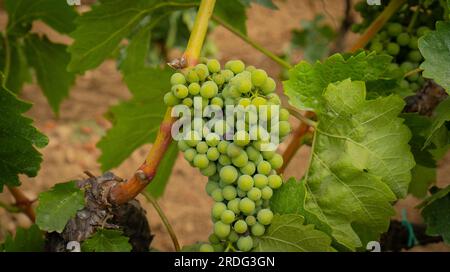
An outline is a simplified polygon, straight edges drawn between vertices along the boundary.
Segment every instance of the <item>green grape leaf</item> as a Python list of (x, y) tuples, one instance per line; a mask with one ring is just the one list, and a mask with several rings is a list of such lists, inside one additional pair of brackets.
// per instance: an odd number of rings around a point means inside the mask
[(424, 70), (422, 74), (425, 78), (430, 78), (440, 85), (450, 94), (450, 22), (436, 22), (436, 30), (428, 33), (419, 39), (419, 49), (425, 60), (420, 67)]
[(3, 245), (1, 245), (0, 251), (7, 252), (44, 252), (44, 244), (45, 242), (43, 233), (34, 223), (30, 228), (26, 229), (20, 227), (16, 229), (16, 234), (14, 238), (10, 235), (6, 235), (5, 241)]
[[(444, 241), (448, 244), (450, 244), (450, 195), (448, 189), (444, 191), (448, 194), (433, 201), (423, 208), (422, 215), (427, 226), (426, 234), (434, 236), (442, 236)], [(440, 192), (445, 190), (441, 190)]]
[(329, 83), (341, 81), (349, 78), (352, 80), (371, 81), (378, 80), (385, 74), (392, 58), (386, 55), (377, 55), (373, 53), (368, 54), (361, 52), (346, 59), (342, 55), (338, 54), (333, 55), (327, 59), (323, 63), (317, 62), (312, 65), (304, 61), (301, 62), (289, 71), (289, 80), (283, 82), (284, 90), (285, 94), (289, 97), (289, 102), (294, 106), (302, 110), (311, 110), (316, 112), (320, 112), (324, 110), (323, 94)]
[(75, 78), (75, 74), (65, 70), (70, 59), (70, 55), (66, 51), (66, 46), (61, 44), (56, 44), (49, 41), (46, 37), (40, 38), (36, 35), (29, 35), (25, 41), (27, 59), (29, 63), (34, 69), (36, 73), (37, 80), (50, 105), (55, 113), (59, 113), (59, 107), (63, 99), (67, 97), (71, 86), (74, 82)]
[(425, 197), (427, 193), (430, 186), (436, 182), (436, 174), (437, 176), (436, 168), (427, 167), (417, 164), (411, 171), (412, 177), (408, 192), (416, 197), (421, 198)]
[(304, 199), (304, 192), (297, 182), (294, 178), (290, 178), (289, 180), (282, 185), (279, 189), (275, 190), (271, 199), (270, 204), (271, 209), (274, 213), (283, 214), (302, 214), (304, 209), (300, 199)]
[(245, 6), (238, 0), (218, 0), (215, 5), (214, 14), (215, 15), (240, 32), (245, 35), (247, 34), (246, 25), (246, 19), (247, 19)]
[[(31, 81), (31, 76), (25, 54), (23, 46), (20, 41), (8, 40), (10, 49), (10, 63), (9, 72), (5, 81), (5, 87), (12, 92), (16, 94), (20, 92), (24, 83)], [(0, 58), (0, 67), (1, 71), (5, 71), (5, 65), (6, 57), (2, 57), (4, 58)], [(6, 56), (7, 52), (2, 45), (0, 48), (0, 56)], [(0, 37), (1, 44), (4, 44), (5, 40), (4, 41), (5, 37)]]
[(145, 66), (145, 57), (148, 52), (149, 47), (148, 42), (151, 34), (144, 28), (133, 37), (127, 50), (126, 57), (121, 66), (122, 73), (124, 74), (124, 80), (133, 95), (132, 99), (128, 101), (122, 102), (118, 105), (114, 106), (109, 110), (113, 120), (113, 126), (99, 142), (97, 146), (101, 149), (102, 153), (99, 159), (103, 171), (105, 171), (117, 166), (124, 160), (129, 157), (132, 152), (144, 144), (153, 142), (156, 136), (160, 123), (163, 119), (166, 108), (163, 102), (163, 96), (170, 88), (170, 77), (173, 72), (169, 69), (151, 68)]
[(174, 141), (169, 147), (164, 156), (158, 167), (157, 173), (150, 184), (145, 188), (153, 197), (158, 198), (162, 196), (168, 183), (170, 177), (172, 172), (173, 167), (177, 158), (178, 152), (178, 147)]
[(20, 185), (18, 174), (25, 174), (30, 177), (36, 176), (43, 158), (36, 148), (42, 148), (48, 144), (48, 138), (37, 130), (32, 124), (32, 120), (22, 115), (31, 108), (31, 105), (21, 100), (4, 87), (0, 87), (0, 103), (2, 106), (0, 117), (0, 171), (3, 175), (0, 175), (0, 193), (5, 185), (12, 186), (16, 186)]
[(81, 252), (129, 252), (133, 249), (129, 242), (129, 238), (123, 235), (123, 233), (121, 230), (105, 229), (97, 229), (96, 233), (82, 243), (81, 248)]
[(249, 7), (252, 3), (260, 5), (270, 9), (274, 9), (275, 10), (279, 8), (274, 4), (272, 0), (240, 0), (241, 3), (246, 6)]
[(444, 125), (446, 121), (450, 121), (450, 98), (448, 97), (443, 101), (436, 107), (434, 115), (433, 121), (428, 131), (426, 140), (423, 146), (423, 148), (427, 147), (431, 142), (433, 138), (437, 133), (440, 128)]
[(332, 27), (327, 24), (323, 23), (324, 17), (323, 15), (317, 15), (312, 21), (302, 20), (300, 25), (302, 26), (301, 30), (293, 30), (292, 35), (291, 43), (294, 48), (303, 48), (304, 55), (304, 59), (309, 62), (313, 62), (324, 59), (329, 53), (330, 49), (330, 45), (336, 35)]
[(257, 246), (253, 251), (262, 252), (326, 252), (335, 251), (331, 246), (332, 239), (325, 233), (315, 229), (313, 225), (304, 225), (304, 218), (297, 214), (285, 214), (283, 215), (275, 215), (270, 226), (268, 228), (264, 236), (260, 237)]
[(75, 40), (68, 50), (71, 55), (71, 60), (68, 66), (69, 71), (78, 72), (82, 72), (96, 67), (102, 63), (118, 46), (121, 41), (147, 16), (153, 14), (162, 14), (169, 10), (192, 7), (198, 4), (197, 1), (179, 0), (168, 1), (154, 0), (131, 0), (127, 1), (115, 0), (104, 0), (98, 5), (93, 6), (92, 10), (79, 17), (76, 21), (77, 28), (71, 35)]
[(61, 33), (71, 33), (75, 28), (74, 20), (78, 15), (74, 8), (68, 5), (66, 1), (56, 0), (5, 0), (5, 6), (8, 13), (8, 21), (7, 32), (13, 34), (22, 33), (24, 34), (28, 31), (24, 31), (24, 25), (30, 25), (25, 28), (31, 27), (31, 23), (35, 20), (41, 20), (54, 29)]
[[(351, 250), (362, 247), (369, 241), (379, 239), (379, 234), (386, 231), (389, 225), (390, 216), (394, 214), (391, 204), (398, 197), (406, 196), (411, 176), (410, 170), (414, 167), (414, 160), (408, 144), (411, 134), (408, 128), (402, 124), (403, 120), (397, 117), (404, 107), (404, 101), (398, 97), (391, 96), (374, 100), (366, 100), (364, 82), (345, 80), (340, 83), (330, 84), (324, 94), (324, 112), (318, 116), (319, 122), (314, 139), (312, 157), (305, 181), (300, 183), (306, 190), (304, 204), (307, 223), (314, 223), (317, 228), (331, 235), (339, 245)], [(331, 233), (326, 229), (331, 228)]]
[(36, 210), (36, 223), (40, 229), (50, 232), (57, 231), (55, 232), (61, 233), (68, 221), (76, 215), (77, 211), (84, 207), (84, 191), (77, 187), (75, 180), (69, 182), (57, 184), (48, 191), (44, 192), (39, 195), (39, 204)]

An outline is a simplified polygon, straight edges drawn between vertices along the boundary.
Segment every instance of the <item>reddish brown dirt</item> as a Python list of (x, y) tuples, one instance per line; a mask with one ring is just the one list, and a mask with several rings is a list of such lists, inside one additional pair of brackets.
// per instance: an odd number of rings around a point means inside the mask
[[(96, 69), (78, 77), (77, 81), (70, 93), (70, 97), (63, 102), (59, 119), (55, 118), (36, 84), (25, 86), (22, 96), (35, 104), (28, 114), (34, 119), (38, 126), (50, 139), (50, 144), (42, 150), (44, 161), (37, 177), (33, 178), (22, 177), (23, 189), (30, 198), (35, 199), (39, 193), (58, 183), (73, 179), (83, 178), (83, 171), (87, 170), (100, 175), (100, 168), (97, 162), (100, 152), (95, 145), (110, 125), (102, 116), (110, 106), (130, 97), (126, 87), (123, 83), (113, 61), (109, 60)], [(210, 216), (211, 201), (204, 191), (205, 179), (197, 170), (192, 168), (179, 156), (175, 165), (166, 193), (159, 201), (173, 226), (180, 242), (184, 245), (207, 239), (211, 227)], [(252, 7), (248, 13), (248, 28), (250, 37), (277, 53), (282, 53), (290, 38), (290, 30), (298, 27), (301, 19), (312, 19), (315, 13), (324, 12), (331, 24), (336, 25), (343, 13), (342, 1), (332, 0), (324, 1), (300, 0), (276, 1), (281, 10), (273, 11), (257, 6)], [(269, 59), (243, 42), (225, 29), (219, 27), (211, 34), (220, 51), (219, 58), (223, 61), (236, 58), (266, 70), (275, 78), (280, 72), (279, 67)], [(162, 223), (152, 207), (140, 196), (139, 198), (146, 208), (153, 232), (156, 236), (153, 243), (154, 248), (165, 251), (174, 249)], [(119, 167), (113, 170), (118, 176), (129, 177), (144, 158), (149, 147), (148, 145), (137, 150)], [(13, 231), (16, 226), (27, 226), (31, 223), (23, 214), (11, 215), (0, 209), (0, 241), (6, 231)], [(286, 170), (286, 177), (301, 177), (305, 171), (309, 155), (309, 147), (302, 147)], [(398, 209), (407, 208), (410, 219), (414, 222), (419, 222), (420, 218), (417, 212), (413, 208), (418, 201), (411, 197), (396, 204)], [(439, 184), (443, 185), (450, 175), (450, 155), (440, 162), (438, 178)], [(68, 37), (60, 37), (39, 23), (34, 29), (50, 33), (53, 39), (63, 42), (69, 41)], [(414, 250), (449, 251), (449, 247), (440, 244)], [(0, 195), (1, 201), (12, 201), (11, 196), (6, 192)], [(1, 28), (6, 20), (4, 14), (0, 14)], [(351, 36), (350, 41), (355, 37)]]

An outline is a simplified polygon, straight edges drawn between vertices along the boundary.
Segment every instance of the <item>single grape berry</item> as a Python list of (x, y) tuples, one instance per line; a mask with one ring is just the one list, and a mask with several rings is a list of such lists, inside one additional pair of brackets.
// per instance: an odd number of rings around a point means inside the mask
[(404, 33), (399, 34), (396, 39), (397, 43), (401, 46), (406, 46), (408, 45), (410, 41), (410, 37), (409, 34), (404, 32)]
[(390, 36), (394, 37), (400, 34), (401, 33), (403, 28), (401, 24), (397, 23), (390, 23), (387, 27), (387, 31)]
[(278, 175), (270, 175), (268, 178), (268, 184), (272, 189), (276, 189), (282, 186), (282, 180), (280, 176)]
[(257, 201), (261, 199), (261, 196), (262, 194), (260, 189), (254, 187), (252, 188), (247, 192), (247, 196), (250, 200)]
[(266, 161), (261, 161), (257, 166), (257, 172), (260, 174), (267, 175), (271, 172), (272, 168), (270, 163)]
[(398, 44), (394, 43), (389, 43), (386, 48), (388, 54), (394, 56), (398, 54), (400, 52), (400, 48)]
[(271, 222), (273, 218), (273, 212), (269, 209), (261, 209), (257, 214), (257, 218), (258, 222), (262, 224), (263, 225), (269, 225)]
[(168, 106), (174, 106), (178, 104), (179, 104), (180, 100), (171, 92), (169, 92), (165, 94), (163, 99), (165, 104)]
[(221, 220), (224, 224), (228, 224), (228, 225), (232, 223), (235, 219), (235, 213), (230, 210), (225, 210), (221, 215)]
[(238, 177), (238, 173), (235, 167), (233, 166), (224, 166), (220, 171), (220, 176), (221, 180), (227, 184), (232, 184)]
[(231, 229), (229, 224), (225, 224), (221, 221), (219, 221), (214, 224), (214, 234), (218, 236), (220, 238), (226, 238), (229, 234)]
[(226, 185), (222, 190), (222, 194), (224, 198), (225, 199), (229, 201), (230, 201), (236, 198), (237, 195), (237, 191), (235, 187), (230, 185)]
[(261, 236), (265, 233), (265, 229), (264, 225), (263, 225), (259, 223), (255, 223), (251, 228), (251, 231), (252, 235), (256, 236), (257, 237)]
[(232, 61), (228, 61), (225, 65), (225, 68), (231, 70), (234, 74), (238, 74), (244, 71), (245, 67), (245, 65), (242, 61), (238, 60), (230, 60)]
[(244, 220), (240, 219), (242, 220), (237, 220), (234, 224), (234, 229), (237, 233), (241, 234), (246, 232), (248, 228), (248, 227), (247, 223)]
[(224, 211), (227, 210), (227, 206), (223, 203), (221, 202), (217, 202), (213, 205), (212, 212), (212, 216), (217, 219), (220, 219), (221, 216)]
[(214, 252), (214, 250), (213, 246), (212, 246), (209, 244), (202, 244), (199, 249), (200, 252)]
[(239, 208), (243, 214), (249, 215), (253, 214), (253, 213), (255, 209), (255, 202), (251, 200), (248, 198), (242, 198), (239, 204)]
[(244, 252), (246, 252), (250, 251), (253, 247), (253, 239), (249, 236), (245, 236), (247, 237), (240, 237), (238, 241), (237, 240), (237, 245), (238, 249)]
[(254, 184), (254, 181), (252, 177), (248, 175), (241, 175), (238, 179), (238, 188), (246, 192), (252, 189)]
[(268, 186), (267, 186), (261, 189), (261, 197), (263, 200), (267, 200), (271, 199), (271, 198), (273, 195), (273, 190)]
[(262, 87), (265, 83), (268, 77), (266, 72), (264, 70), (260, 69), (256, 69), (251, 72), (251, 76), (252, 84), (257, 87)]
[(211, 73), (218, 73), (220, 71), (221, 67), (220, 63), (218, 63), (220, 62), (214, 59), (210, 59), (212, 60), (208, 60), (206, 66), (207, 64), (207, 67)]
[(272, 93), (276, 90), (276, 81), (271, 78), (269, 76), (261, 87), (262, 92), (266, 95)]
[(239, 205), (240, 199), (236, 198), (235, 198), (231, 200), (227, 203), (227, 208), (232, 211), (237, 215), (240, 213)]
[(218, 92), (218, 87), (216, 83), (212, 81), (208, 81), (204, 83), (203, 84), (200, 89), (200, 95), (204, 98), (210, 99), (216, 96)]

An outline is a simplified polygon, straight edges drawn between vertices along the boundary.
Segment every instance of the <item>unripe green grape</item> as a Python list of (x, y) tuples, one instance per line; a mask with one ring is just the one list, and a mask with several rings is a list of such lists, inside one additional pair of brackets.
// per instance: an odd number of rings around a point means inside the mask
[(252, 84), (256, 86), (257, 87), (262, 87), (265, 83), (268, 77), (266, 72), (264, 70), (260, 69), (256, 69), (251, 72), (251, 76)]
[(183, 140), (179, 140), (177, 143), (177, 145), (180, 151), (184, 151), (183, 152), (190, 148), (190, 146)]
[(408, 46), (412, 49), (418, 49), (418, 38), (416, 37), (412, 37), (409, 42)]
[(230, 185), (226, 185), (222, 190), (222, 194), (224, 198), (225, 199), (229, 201), (235, 199), (237, 195), (237, 191), (235, 187)]
[(191, 83), (188, 88), (189, 94), (191, 95), (195, 95), (199, 94), (201, 86), (197, 83)]
[(255, 209), (255, 205), (254, 201), (253, 201), (246, 197), (246, 198), (241, 199), (240, 203), (239, 204), (239, 208), (242, 213), (246, 215), (252, 215)]
[(261, 189), (267, 186), (268, 182), (268, 179), (266, 175), (261, 174), (257, 174), (253, 176), (254, 184), (255, 187)]
[(245, 166), (240, 168), (240, 170), (243, 174), (247, 175), (251, 175), (250, 176), (254, 174), (256, 170), (256, 167), (254, 163), (250, 161), (251, 162), (248, 162)]
[(214, 250), (213, 246), (212, 246), (209, 244), (202, 244), (199, 249), (200, 252), (214, 252)]
[(171, 81), (171, 85), (185, 84), (186, 82), (185, 76), (183, 74), (179, 73), (175, 73), (171, 76), (170, 83)]
[(243, 98), (239, 99), (238, 105), (240, 105), (244, 107), (244, 108), (250, 105), (251, 104), (251, 100), (248, 98)]
[(183, 99), (182, 104), (188, 107), (192, 107), (193, 105), (193, 100), (191, 98), (187, 97)]
[(239, 155), (235, 157), (231, 158), (232, 164), (239, 168), (244, 167), (248, 162), (248, 157), (245, 151), (242, 150), (240, 154), (241, 155)]
[(209, 147), (207, 143), (203, 141), (201, 141), (197, 144), (196, 148), (197, 152), (201, 154), (205, 154), (208, 150)]
[(257, 214), (257, 216), (258, 222), (262, 224), (263, 225), (268, 225), (272, 222), (273, 216), (273, 212), (269, 209), (261, 209)]
[(291, 127), (289, 122), (287, 121), (280, 121), (279, 124), (279, 131), (280, 137), (283, 137), (287, 135), (291, 132)]
[(252, 88), (252, 82), (250, 80), (244, 79), (240, 79), (237, 84), (238, 87), (237, 88), (240, 93), (245, 94), (250, 92)]
[(257, 166), (257, 171), (259, 174), (268, 175), (272, 169), (271, 164), (269, 162), (262, 160)]
[(207, 156), (208, 160), (213, 161), (219, 160), (218, 159), (220, 155), (220, 154), (217, 149), (218, 148), (212, 147), (210, 147), (207, 152)]
[(253, 97), (251, 104), (255, 106), (257, 108), (259, 108), (259, 106), (267, 105), (267, 100), (265, 98), (261, 97), (255, 97), (254, 99)]
[(420, 37), (431, 31), (427, 26), (422, 26), (418, 28), (417, 31), (417, 35)]
[[(241, 95), (241, 94), (236, 86), (230, 86), (229, 89), (229, 94), (230, 98), (236, 99), (240, 97)], [(233, 101), (233, 106), (234, 104), (234, 99)]]
[(387, 27), (387, 31), (390, 36), (394, 37), (400, 34), (401, 33), (403, 28), (401, 24), (397, 23), (389, 23)]
[(267, 186), (261, 189), (261, 197), (263, 200), (267, 200), (271, 199), (271, 198), (273, 195), (273, 190), (268, 186)]
[(194, 156), (193, 162), (194, 166), (199, 168), (202, 169), (207, 168), (209, 164), (209, 161), (206, 155), (204, 154), (198, 154)]
[(229, 236), (228, 234), (227, 240), (231, 242), (232, 243), (234, 243), (238, 241), (239, 237), (239, 235), (233, 230), (231, 230)]
[(246, 67), (245, 70), (245, 71), (252, 72), (257, 69), (256, 68), (256, 67), (252, 65), (250, 65)]
[(222, 154), (226, 154), (227, 153), (227, 149), (229, 144), (227, 141), (223, 140), (221, 141), (220, 141), (217, 147), (219, 152)]
[(231, 163), (232, 163), (230, 158), (227, 155), (221, 154), (218, 159), (218, 162), (222, 165), (224, 166), (231, 165)]
[(282, 186), (282, 180), (280, 176), (278, 175), (271, 175), (269, 176), (268, 177), (268, 184), (272, 189), (276, 189)]
[(237, 198), (230, 200), (227, 204), (227, 208), (232, 211), (236, 214), (239, 214), (240, 213), (239, 206), (240, 199), (238, 198)]
[(205, 176), (210, 177), (208, 176), (212, 176), (217, 172), (217, 168), (215, 163), (211, 162), (210, 162), (207, 167), (200, 170), (201, 173)]
[(231, 166), (224, 166), (220, 171), (220, 176), (221, 180), (227, 184), (232, 184), (238, 177), (238, 172), (235, 167)]
[(237, 246), (240, 251), (246, 252), (250, 251), (253, 247), (253, 239), (249, 236), (245, 236), (247, 237), (240, 237), (238, 241), (237, 242)]
[(200, 89), (200, 93), (203, 98), (207, 98), (208, 99), (212, 98), (216, 96), (218, 92), (218, 87), (216, 83), (212, 81), (208, 81), (204, 83), (203, 83)]
[(262, 92), (266, 95), (272, 93), (276, 90), (276, 84), (275, 80), (269, 77), (268, 77), (264, 83), (261, 87)]
[(221, 73), (224, 77), (225, 81), (228, 82), (234, 77), (234, 73), (230, 70), (228, 69), (224, 69), (226, 70), (222, 70)]
[(259, 157), (260, 153), (252, 146), (247, 146), (246, 149), (247, 154), (249, 159), (252, 161), (254, 161)]
[(222, 202), (224, 200), (223, 197), (222, 193), (222, 189), (218, 188), (219, 189), (215, 189), (211, 194), (211, 198), (212, 197), (214, 201), (218, 202)]
[(209, 75), (209, 71), (207, 66), (206, 65), (201, 63), (202, 64), (197, 64), (194, 68), (194, 69), (197, 74), (200, 81), (204, 81)]
[(230, 225), (224, 223), (220, 221), (219, 221), (214, 224), (214, 234), (218, 236), (218, 237), (223, 239), (227, 237), (229, 235), (230, 231)]
[(223, 108), (224, 104), (223, 100), (221, 100), (223, 99), (219, 97), (215, 97), (211, 99), (211, 105), (215, 105), (221, 108)]
[(396, 39), (397, 43), (401, 46), (405, 46), (408, 45), (409, 41), (410, 41), (410, 37), (408, 33), (404, 32), (404, 33), (399, 34)]
[(394, 43), (389, 43), (386, 48), (386, 50), (388, 54), (393, 56), (397, 55), (400, 51), (400, 48), (398, 44)]
[(237, 145), (233, 143), (232, 143), (228, 145), (227, 150), (227, 155), (232, 158), (235, 157), (239, 156), (243, 150), (242, 149), (242, 148)]
[(410, 81), (413, 82), (418, 80), (419, 78), (419, 74), (417, 73), (410, 75), (406, 78)]
[(188, 82), (192, 84), (192, 83), (196, 83), (200, 80), (198, 75), (196, 71), (192, 69), (191, 70), (187, 72), (186, 78)]
[(282, 121), (288, 121), (290, 114), (288, 110), (284, 108), (281, 108), (279, 112), (279, 120)]
[(179, 84), (175, 85), (174, 85), (171, 90), (175, 97), (182, 99), (186, 97), (189, 93), (188, 89), (185, 85)]
[(185, 150), (184, 155), (184, 157), (187, 161), (192, 162), (193, 162), (194, 159), (197, 154), (196, 150), (192, 148), (188, 148), (190, 149)]
[(164, 103), (168, 106), (174, 106), (179, 104), (180, 102), (180, 100), (171, 92), (169, 92), (164, 95)]
[(269, 162), (271, 165), (272, 169), (279, 169), (283, 164), (283, 159), (281, 155), (277, 153), (269, 160)]
[(246, 192), (252, 189), (254, 185), (254, 181), (252, 177), (248, 175), (241, 175), (238, 179), (237, 185), (238, 183), (238, 188)]
[(245, 64), (242, 61), (238, 60), (230, 60), (232, 61), (228, 61), (225, 65), (225, 68), (230, 70), (235, 74), (237, 74), (243, 72), (245, 68)]
[(214, 252), (224, 252), (224, 246), (221, 244), (215, 244), (213, 245), (212, 245), (214, 249)]
[(219, 188), (219, 186), (218, 182), (213, 181), (209, 181), (206, 183), (205, 190), (209, 196), (210, 195), (211, 195), (214, 190)]
[(237, 220), (234, 224), (234, 229), (237, 233), (242, 234), (246, 232), (248, 228), (248, 226), (246, 222), (244, 220), (240, 219), (241, 220)]
[[(212, 208), (212, 216), (217, 219), (220, 219), (221, 216), (224, 211), (228, 209), (227, 208), (225, 204), (221, 202), (215, 202)], [(218, 190), (220, 190), (219, 188)]]
[(264, 225), (263, 225), (259, 223), (255, 223), (251, 228), (251, 231), (252, 235), (258, 237), (264, 235), (265, 231), (265, 229)]
[(246, 131), (242, 130), (241, 131), (237, 131), (234, 136), (233, 142), (237, 145), (242, 147), (248, 145), (250, 142), (250, 136)]
[(266, 160), (270, 160), (274, 156), (276, 152), (274, 151), (262, 151), (261, 154), (262, 154), (264, 159)]
[(190, 131), (189, 133), (188, 131), (187, 138), (186, 137), (185, 141), (189, 146), (194, 147), (199, 143), (201, 138), (198, 132), (196, 131)]
[(383, 50), (383, 44), (379, 42), (372, 42), (370, 46), (370, 50), (373, 51), (378, 52), (376, 53), (381, 53)]
[(266, 96), (269, 102), (273, 105), (281, 105), (281, 101), (278, 95), (274, 93), (273, 93), (271, 94), (270, 94)]
[(220, 237), (218, 237), (214, 234), (210, 234), (208, 238), (208, 241), (212, 244), (219, 244), (221, 242), (219, 238)]
[(261, 190), (257, 188), (254, 187), (252, 188), (247, 192), (247, 196), (250, 200), (257, 201), (261, 199)]
[(256, 224), (257, 222), (256, 217), (252, 216), (254, 215), (250, 215), (246, 217), (245, 220), (245, 221), (249, 227), (250, 227)]
[(221, 220), (224, 224), (228, 224), (228, 225), (235, 221), (235, 213), (230, 210), (225, 210), (221, 215)]
[(422, 60), (422, 56), (419, 50), (413, 50), (408, 53), (408, 59), (413, 62), (421, 62)]
[(209, 59), (206, 64), (208, 69), (211, 73), (218, 73), (220, 71), (221, 67), (220, 62), (218, 60), (214, 59)]
[(406, 73), (412, 70), (413, 68), (414, 70), (414, 64), (410, 62), (403, 62), (400, 66), (400, 68), (404, 71), (402, 72)]

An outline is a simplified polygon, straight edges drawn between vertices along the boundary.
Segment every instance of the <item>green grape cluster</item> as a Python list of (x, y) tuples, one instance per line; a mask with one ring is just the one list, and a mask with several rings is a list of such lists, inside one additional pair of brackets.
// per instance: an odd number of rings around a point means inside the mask
[[(263, 149), (263, 144), (270, 142), (272, 127), (262, 127), (258, 121), (262, 116), (273, 122), (270, 110), (264, 115), (258, 114), (267, 107), (262, 106), (280, 105), (280, 100), (276, 92), (276, 83), (265, 71), (245, 64), (239, 60), (228, 61), (223, 69), (217, 60), (209, 59), (183, 72), (176, 72), (171, 78), (172, 89), (163, 98), (168, 106), (185, 105), (194, 113), (193, 100), (201, 101), (203, 110), (209, 105), (214, 105), (221, 109), (225, 109), (227, 105), (247, 107), (252, 105), (256, 110), (254, 119), (245, 118), (245, 129), (231, 126), (228, 121), (220, 122), (211, 128), (203, 127), (201, 133), (195, 130), (183, 131), (188, 137), (178, 140), (178, 147), (184, 154), (185, 159), (194, 167), (198, 168), (203, 175), (208, 177), (206, 192), (215, 202), (211, 211), (211, 217), (214, 224), (213, 232), (209, 237), (209, 242), (201, 245), (200, 250), (205, 252), (214, 251), (223, 251), (227, 248), (242, 251), (251, 251), (257, 244), (257, 238), (264, 234), (273, 217), (269, 203), (274, 191), (282, 185), (282, 177), (275, 172), (283, 165), (282, 156), (276, 152)], [(280, 106), (277, 124), (280, 138), (284, 138), (290, 133), (289, 112)], [(236, 111), (232, 119), (236, 122), (241, 116)], [(205, 125), (210, 118), (203, 118), (198, 121)], [(252, 111), (243, 112), (248, 118)], [(193, 122), (196, 117), (191, 117)]]
[[(394, 73), (398, 72), (403, 75), (417, 68), (423, 60), (423, 58), (418, 48), (418, 39), (430, 31), (434, 26), (436, 21), (442, 19), (444, 15), (444, 10), (438, 1), (431, 1), (409, 0), (392, 16), (390, 20), (370, 42), (367, 47), (369, 50), (387, 54), (393, 57), (394, 61), (389, 70)], [(376, 6), (370, 6), (364, 0), (355, 4), (355, 10), (360, 12), (363, 22), (352, 26), (352, 31), (361, 33), (370, 25), (388, 3), (390, 1), (382, 1), (382, 5)], [(402, 80), (401, 84), (403, 88), (408, 88), (415, 92), (424, 85), (425, 79), (418, 73), (413, 73)]]

